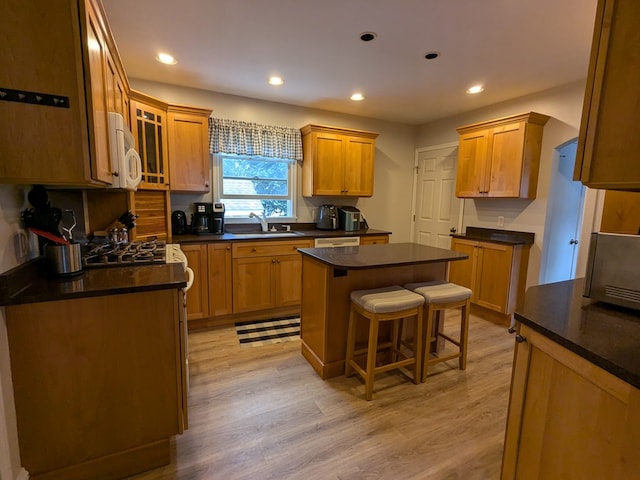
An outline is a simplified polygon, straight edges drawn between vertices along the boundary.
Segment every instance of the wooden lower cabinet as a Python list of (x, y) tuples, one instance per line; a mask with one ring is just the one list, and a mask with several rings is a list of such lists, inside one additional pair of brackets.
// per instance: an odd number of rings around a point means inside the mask
[(473, 292), (472, 303), (509, 316), (514, 313), (518, 301), (524, 293), (528, 263), (529, 245), (509, 245), (471, 240), (454, 238), (451, 244), (451, 250), (465, 253), (469, 256), (467, 260), (452, 262), (450, 266), (449, 281), (470, 288)]
[(230, 314), (232, 313), (232, 288), (231, 265), (231, 243), (200, 243), (198, 244), (182, 244), (181, 248), (187, 258), (188, 264), (194, 273), (194, 282), (187, 294), (187, 317), (189, 321)]
[(506, 431), (501, 479), (505, 480), (552, 479), (626, 479), (637, 478), (640, 471), (640, 458), (638, 451), (640, 424), (640, 390), (612, 375), (546, 337), (521, 324), (518, 334), (526, 340), (516, 346)]
[(386, 244), (390, 243), (389, 242), (389, 235), (371, 235), (367, 236), (360, 236), (360, 245)]
[(207, 244), (183, 244), (179, 246), (187, 258), (188, 265), (194, 273), (194, 281), (186, 296), (187, 312), (187, 321), (209, 317), (209, 301), (208, 294), (209, 290), (208, 273), (208, 263)]
[(232, 248), (233, 282), (233, 313), (240, 313), (299, 305), (301, 301), (301, 259), (297, 249), (312, 246), (312, 240), (298, 241), (257, 242), (234, 243)]
[(194, 272), (194, 282), (187, 294), (187, 318), (191, 329), (209, 327), (243, 319), (246, 314), (251, 314), (254, 320), (258, 315), (268, 319), (271, 311), (274, 315), (293, 314), (301, 301), (301, 260), (297, 248), (312, 247), (313, 240), (298, 241), (232, 242), (181, 244), (181, 248), (187, 257), (189, 266)]
[(182, 291), (177, 289), (151, 291), (17, 305), (5, 307), (21, 461), (32, 479), (121, 478), (169, 463), (170, 459), (169, 438), (186, 428), (186, 340), (182, 326)]
[(209, 312), (211, 316), (218, 316), (231, 314), (233, 310), (232, 299), (232, 279), (231, 244), (227, 243), (207, 244), (208, 276), (208, 284)]

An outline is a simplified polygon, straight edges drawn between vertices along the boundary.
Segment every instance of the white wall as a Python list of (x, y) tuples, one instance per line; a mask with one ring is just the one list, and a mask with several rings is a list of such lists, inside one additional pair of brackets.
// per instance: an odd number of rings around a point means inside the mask
[[(18, 442), (16, 420), (11, 373), (5, 314), (4, 308), (0, 308), (0, 479), (11, 479), (26, 478), (26, 473), (21, 467)], [(20, 240), (20, 236), (24, 234), (19, 225), (20, 211), (25, 207), (26, 190), (23, 186), (0, 185), (0, 272), (4, 272), (28, 260), (27, 256), (22, 256), (17, 244)]]
[[(207, 91), (181, 87), (130, 78), (132, 88), (169, 102), (213, 109), (213, 117), (297, 128), (312, 123), (373, 131), (380, 134), (376, 141), (375, 180), (373, 198), (345, 199), (337, 197), (306, 198), (299, 195), (297, 199), (298, 211), (298, 222), (314, 222), (314, 209), (323, 203), (357, 206), (363, 213), (371, 228), (383, 229), (393, 231), (391, 242), (410, 241), (411, 186), (413, 182), (414, 140), (415, 127), (401, 124), (299, 107)], [(207, 195), (172, 194), (172, 209), (186, 211), (188, 215), (192, 202), (217, 200), (214, 193)], [(301, 179), (300, 166), (297, 180)]]
[(555, 148), (578, 136), (584, 95), (585, 81), (580, 81), (557, 88), (426, 124), (420, 127), (417, 134), (416, 144), (418, 148), (458, 141), (456, 127), (501, 117), (532, 111), (551, 116), (544, 128), (538, 186), (536, 200), (510, 199), (465, 199), (464, 206), (463, 229), (469, 226), (497, 228), (497, 216), (504, 216), (504, 229), (531, 232), (535, 233), (535, 243), (531, 248), (527, 281), (527, 287), (538, 284), (549, 188)]

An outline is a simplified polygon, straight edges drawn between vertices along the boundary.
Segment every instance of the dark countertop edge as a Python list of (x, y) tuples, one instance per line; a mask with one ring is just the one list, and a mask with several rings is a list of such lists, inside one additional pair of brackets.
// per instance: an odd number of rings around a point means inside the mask
[[(172, 264), (140, 265), (132, 267), (117, 266), (84, 270), (81, 274), (67, 277), (50, 277), (43, 273), (44, 257), (39, 257), (20, 265), (0, 275), (0, 307), (25, 304), (120, 294), (170, 289), (178, 289), (185, 288), (187, 284), (186, 274), (178, 275), (179, 279), (173, 274), (182, 270), (182, 265), (177, 263)], [(99, 278), (93, 280), (93, 277), (100, 277), (100, 272), (115, 271), (123, 272), (132, 268), (136, 269), (155, 268), (166, 268), (168, 273), (165, 279), (141, 284), (136, 284), (129, 280), (125, 285), (119, 278), (117, 285), (111, 281), (101, 283)], [(53, 288), (49, 290), (45, 287), (58, 286), (69, 285), (69, 291)], [(92, 278), (85, 287), (84, 282), (85, 276), (89, 271)], [(82, 280), (82, 287), (74, 287), (80, 280)]]
[(253, 232), (247, 231), (227, 232), (221, 235), (211, 234), (206, 234), (198, 235), (194, 234), (180, 235), (173, 235), (172, 241), (179, 244), (198, 243), (230, 242), (263, 241), (286, 241), (321, 238), (336, 237), (370, 236), (377, 235), (391, 235), (392, 232), (384, 230), (370, 229), (347, 232), (343, 230), (319, 230), (292, 230), (292, 232), (297, 232), (297, 236), (284, 236), (280, 238), (276, 236), (265, 237), (259, 232), (255, 232), (255, 236), (251, 237), (244, 237), (240, 238), (234, 235), (234, 233), (246, 235)]
[[(325, 252), (325, 248), (301, 248), (297, 251), (337, 270), (360, 270), (417, 265), (422, 264), (446, 262), (468, 259), (468, 255), (448, 250), (454, 255), (450, 257), (439, 257), (431, 259), (423, 259), (385, 263), (369, 264), (353, 264), (337, 263), (326, 258), (325, 255), (318, 254), (319, 251)], [(388, 245), (398, 246), (404, 244), (398, 244), (367, 245), (356, 247), (339, 247), (335, 250), (344, 248), (348, 249), (363, 248), (384, 248)], [(438, 247), (429, 247), (433, 249)]]
[(529, 327), (533, 330), (552, 340), (567, 349), (611, 374), (640, 389), (640, 375), (636, 375), (606, 358), (550, 330), (545, 328), (537, 323), (529, 320), (518, 313), (516, 311), (514, 315), (516, 320)]
[(452, 237), (456, 238), (488, 242), (507, 245), (532, 245), (535, 240), (535, 234), (530, 232), (524, 232), (507, 230), (493, 229), (468, 226), (465, 234), (451, 234)]
[[(514, 314), (515, 319), (535, 331), (546, 337), (565, 348), (622, 380), (632, 385), (636, 388), (640, 389), (640, 370), (636, 373), (632, 372), (627, 368), (618, 364), (610, 359), (560, 334), (549, 328), (547, 328), (539, 322), (529, 318), (517, 311)], [(624, 308), (605, 304), (585, 298), (581, 308), (587, 308), (592, 305), (612, 310), (612, 315), (620, 311), (634, 315), (636, 313)], [(557, 285), (563, 284), (582, 282), (584, 279), (580, 278), (575, 280), (561, 282)], [(549, 285), (541, 285), (537, 287), (549, 287)], [(547, 312), (550, 317), (553, 312)]]

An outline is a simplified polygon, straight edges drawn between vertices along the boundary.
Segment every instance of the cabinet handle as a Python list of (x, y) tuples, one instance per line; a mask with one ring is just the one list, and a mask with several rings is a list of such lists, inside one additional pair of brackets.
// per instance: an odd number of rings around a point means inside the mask
[(527, 341), (526, 337), (523, 336), (519, 334), (518, 333), (515, 337), (516, 342), (519, 343), (523, 343)]
[(252, 252), (256, 252), (257, 250), (258, 249), (254, 247), (253, 249), (252, 247)]

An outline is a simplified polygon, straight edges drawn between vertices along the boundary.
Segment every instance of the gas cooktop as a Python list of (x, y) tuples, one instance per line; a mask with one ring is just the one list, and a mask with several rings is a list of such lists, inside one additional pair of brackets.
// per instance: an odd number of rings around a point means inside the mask
[(153, 241), (144, 241), (121, 243), (109, 243), (94, 245), (88, 245), (82, 255), (82, 263), (84, 268), (115, 266), (123, 266), (153, 264), (161, 264), (166, 263), (166, 241), (151, 240)]

